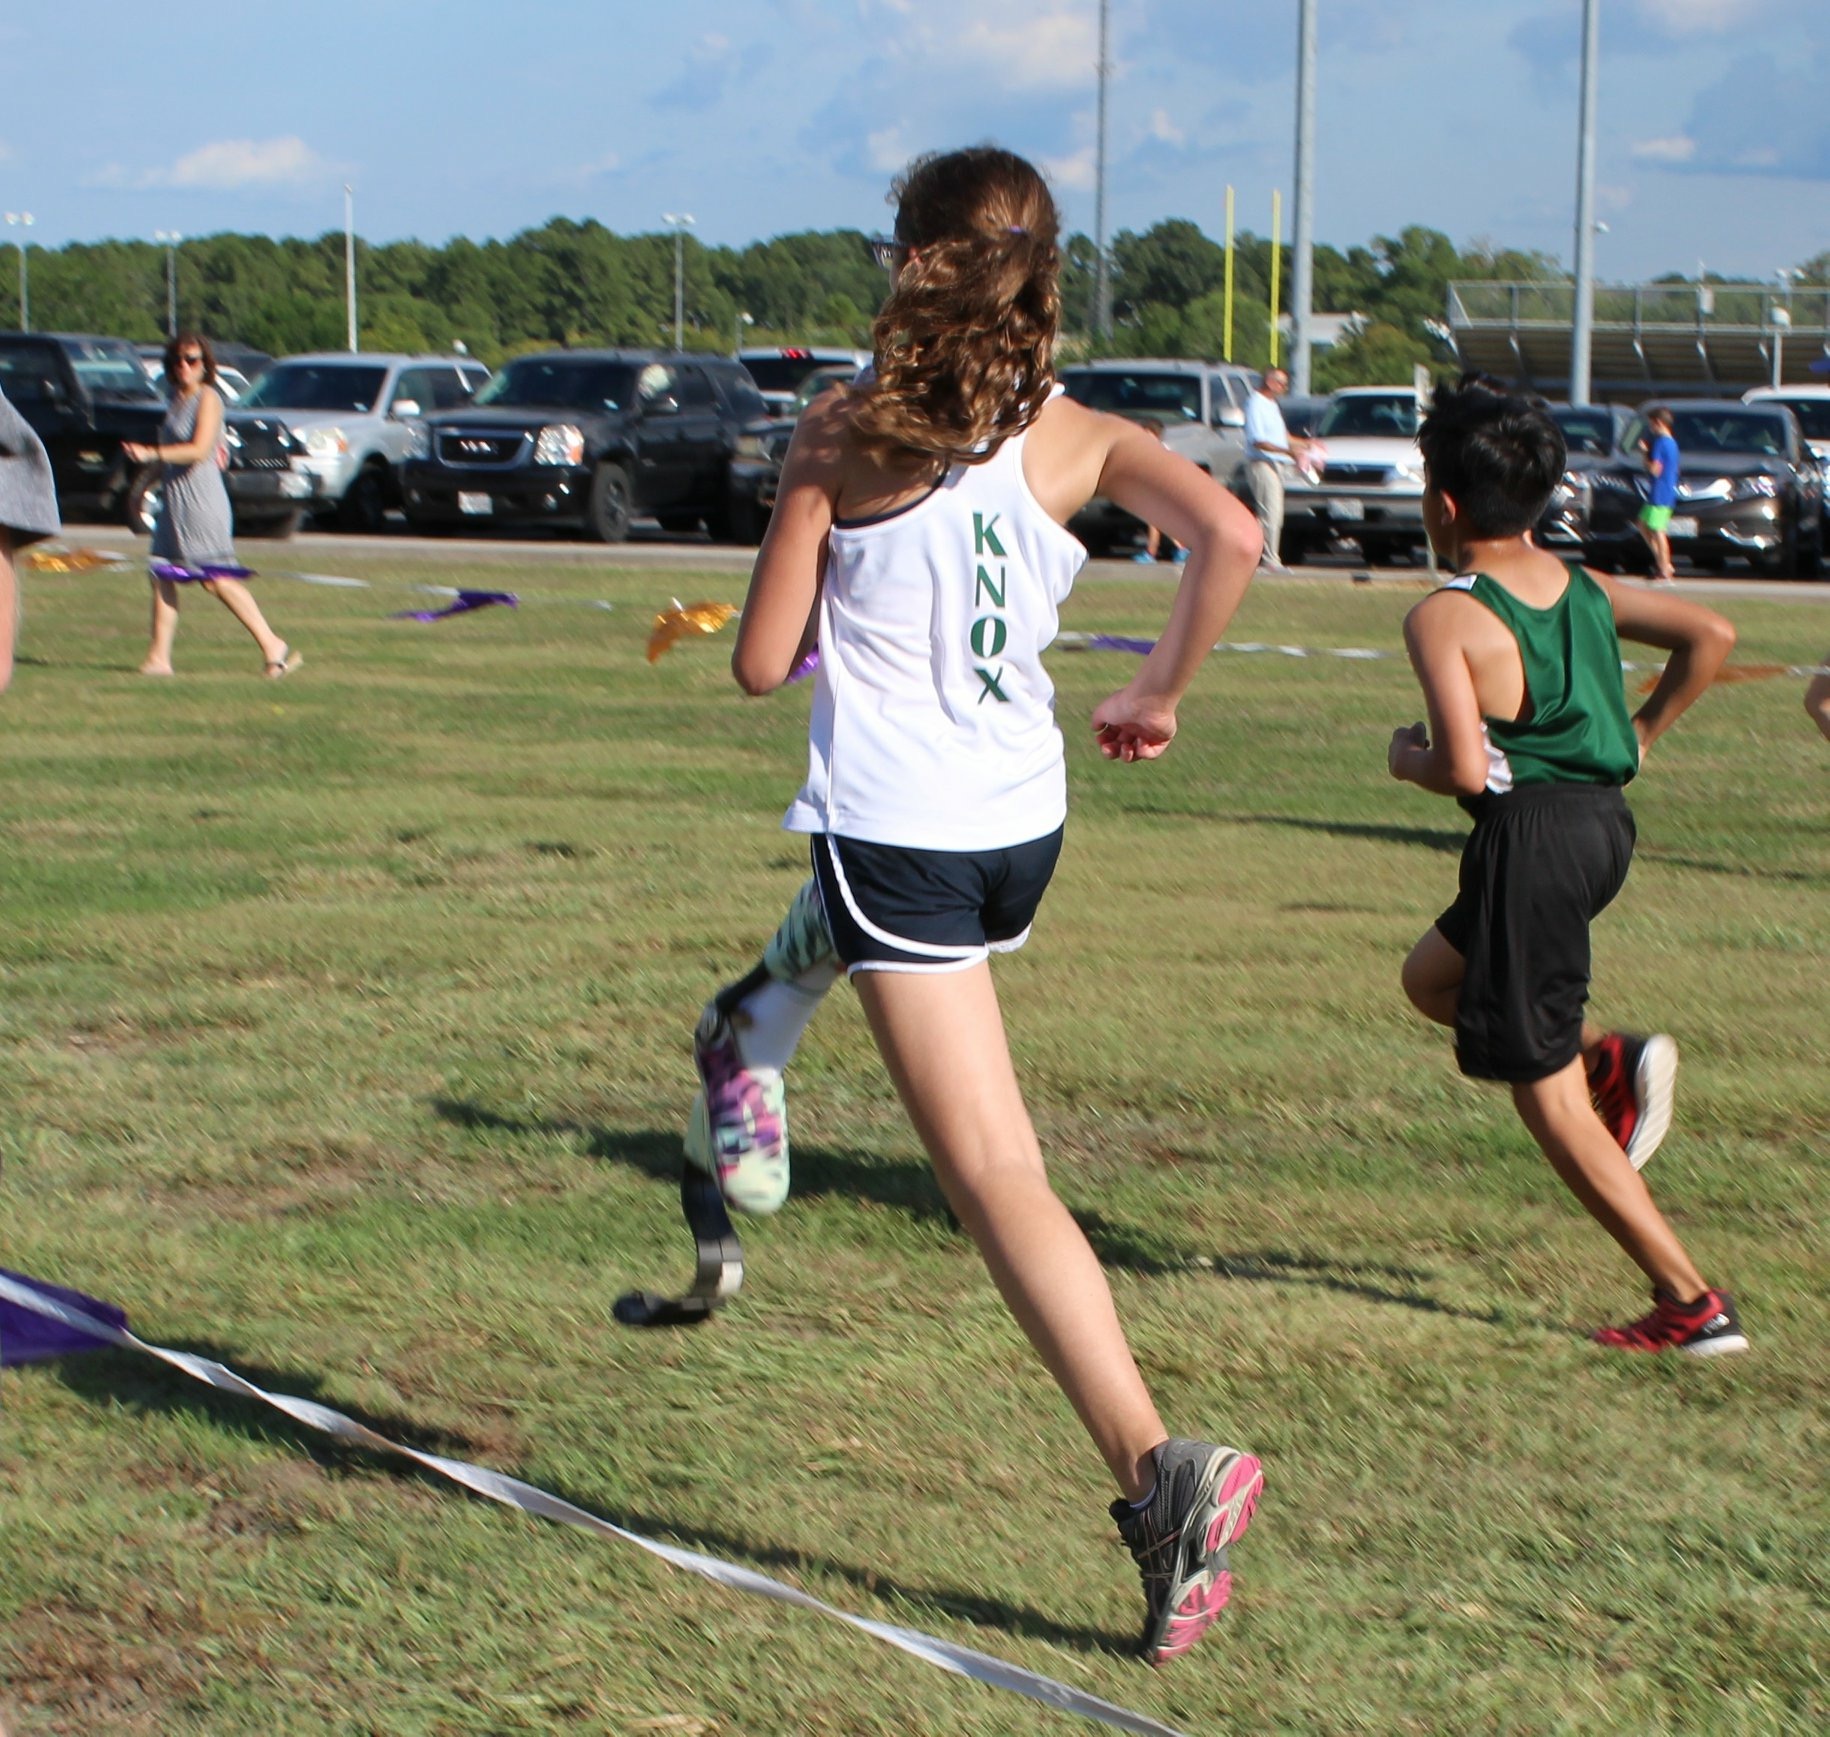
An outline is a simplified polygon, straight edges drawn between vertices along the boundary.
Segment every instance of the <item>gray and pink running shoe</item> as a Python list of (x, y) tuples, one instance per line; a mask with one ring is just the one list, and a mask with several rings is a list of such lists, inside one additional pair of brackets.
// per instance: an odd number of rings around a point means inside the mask
[(776, 1212), (786, 1200), (789, 1186), (789, 1150), (784, 1082), (779, 1069), (747, 1067), (731, 1024), (714, 1001), (706, 1005), (694, 1035), (694, 1060), (702, 1085), (692, 1107), (685, 1144), (688, 1160), (716, 1178), (723, 1198), (732, 1209), (758, 1217)]
[(1139, 1652), (1152, 1665), (1162, 1665), (1189, 1650), (1228, 1603), (1232, 1585), (1227, 1549), (1249, 1526), (1263, 1483), (1262, 1466), (1254, 1456), (1210, 1443), (1171, 1438), (1155, 1451), (1158, 1483), (1147, 1506), (1138, 1510), (1121, 1498), (1110, 1510), (1139, 1570), (1148, 1609)]

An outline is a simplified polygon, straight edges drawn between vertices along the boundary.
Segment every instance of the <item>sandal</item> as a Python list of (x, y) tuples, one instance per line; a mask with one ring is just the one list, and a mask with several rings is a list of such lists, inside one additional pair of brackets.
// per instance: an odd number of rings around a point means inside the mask
[(303, 662), (302, 654), (282, 641), (280, 656), (267, 662), (263, 669), (263, 676), (267, 679), (279, 679), (295, 671)]

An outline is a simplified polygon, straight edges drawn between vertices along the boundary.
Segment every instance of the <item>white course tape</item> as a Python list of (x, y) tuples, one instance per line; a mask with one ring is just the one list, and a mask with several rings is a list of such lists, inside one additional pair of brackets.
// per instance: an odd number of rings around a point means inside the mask
[(308, 1427), (357, 1446), (407, 1459), (484, 1497), (531, 1514), (635, 1546), (677, 1567), (732, 1589), (809, 1610), (851, 1626), (943, 1670), (1010, 1691), (1113, 1728), (1154, 1737), (1187, 1737), (1174, 1728), (991, 1655), (922, 1632), (854, 1615), (754, 1570), (650, 1539), (624, 1529), (526, 1482), (465, 1462), (428, 1454), (388, 1440), (339, 1412), (307, 1400), (262, 1390), (221, 1363), (151, 1344), (0, 1274), (0, 1298), (101, 1340), (154, 1357), (215, 1388), (263, 1402)]

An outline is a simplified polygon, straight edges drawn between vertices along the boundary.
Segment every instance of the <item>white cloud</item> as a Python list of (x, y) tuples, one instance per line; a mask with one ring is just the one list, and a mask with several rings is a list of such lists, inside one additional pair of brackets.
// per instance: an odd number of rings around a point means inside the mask
[(1055, 188), (1084, 193), (1093, 189), (1096, 177), (1095, 149), (1089, 145), (1069, 155), (1039, 158), (1040, 166)]
[(1166, 110), (1159, 107), (1152, 112), (1148, 128), (1149, 136), (1161, 142), (1177, 145), (1185, 142), (1185, 133), (1174, 124)]
[(1744, 29), (1765, 9), (1764, 0), (1639, 0), (1639, 10), (1649, 22), (1673, 36), (1717, 35)]
[(1084, 89), (1095, 81), (1097, 53), (1095, 9), (1063, 0), (935, 0), (916, 12), (888, 0), (878, 0), (884, 54), (914, 80), (930, 79), (1014, 93), (1028, 93)]
[(1696, 141), (1688, 135), (1679, 134), (1668, 136), (1650, 138), (1634, 142), (1629, 149), (1634, 160), (1663, 164), (1681, 164), (1690, 162), (1696, 155)]
[(261, 141), (244, 139), (214, 141), (177, 159), (171, 166), (135, 171), (113, 164), (90, 177), (90, 185), (123, 188), (227, 191), (253, 187), (299, 187), (337, 179), (339, 168), (320, 156), (298, 136), (290, 135)]
[(872, 169), (884, 173), (896, 173), (905, 167), (913, 154), (904, 141), (904, 136), (901, 127), (893, 126), (867, 135), (866, 146), (867, 161)]

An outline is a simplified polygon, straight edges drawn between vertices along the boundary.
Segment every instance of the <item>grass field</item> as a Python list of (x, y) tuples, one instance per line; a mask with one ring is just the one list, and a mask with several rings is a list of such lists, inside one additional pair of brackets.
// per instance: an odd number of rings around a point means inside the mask
[[(1115, 768), (1089, 751), (1085, 717), (1128, 660), (1056, 655), (1075, 806), (1062, 868), (1029, 950), (998, 967), (1014, 1048), (1058, 1186), (1094, 1238), (1170, 1427), (1253, 1447), (1269, 1478), (1227, 1620), (1189, 1660), (1156, 1675), (1127, 1657), (1139, 1611), (1134, 1570), (1109, 1530), (1103, 1472), (948, 1220), (847, 990), (819, 1017), (793, 1073), (796, 1195), (780, 1218), (746, 1227), (747, 1288), (712, 1326), (639, 1336), (611, 1324), (614, 1297), (688, 1272), (674, 1184), (698, 1005), (751, 959), (803, 875), (802, 846), (775, 826), (800, 773), (807, 692), (742, 701), (719, 639), (643, 663), (648, 616), (671, 595), (738, 599), (738, 581), (604, 567), (464, 568), (462, 584), (520, 588), (529, 603), (430, 627), (383, 620), (413, 597), (262, 582), (273, 620), (309, 661), (278, 685), (216, 605), (186, 608), (176, 682), (138, 681), (144, 586), (131, 576), (29, 577), (22, 667), (1, 708), (0, 1263), (116, 1301), (139, 1333), (360, 1416), (388, 1435), (528, 1478), (627, 1527), (777, 1574), (843, 1607), (962, 1640), (1197, 1733), (1812, 1732), (1830, 1726), (1830, 1299), (1826, 962), (1830, 940), (1830, 759), (1787, 680), (1720, 688), (1659, 749), (1634, 794), (1642, 849), (1626, 893), (1597, 929), (1598, 1016), (1679, 1037), (1679, 1123), (1648, 1174), (1706, 1273), (1737, 1291), (1755, 1351), (1713, 1363), (1605, 1357), (1579, 1329), (1643, 1311), (1638, 1276), (1561, 1192), (1496, 1091), (1466, 1082), (1396, 988), (1402, 953), (1451, 896), (1463, 817), (1385, 775), (1386, 737), (1418, 709), (1404, 664), (1229, 655), (1209, 663), (1165, 761)], [(718, 1589), (633, 1551), (508, 1513), (123, 1353), (7, 1371), (0, 1398), (0, 1714), (16, 1737), (214, 1733), (1024, 1734), (1092, 1727), (925, 1666), (831, 1622)], [(1414, 587), (1261, 587), (1235, 639), (1392, 649)], [(1813, 662), (1830, 640), (1830, 611), (1750, 599), (1732, 604), (1744, 662)], [(1154, 632), (1168, 587), (1092, 578), (1070, 604), (1070, 629)], [(431, 565), (349, 556), (337, 570), (395, 584), (444, 577)]]

